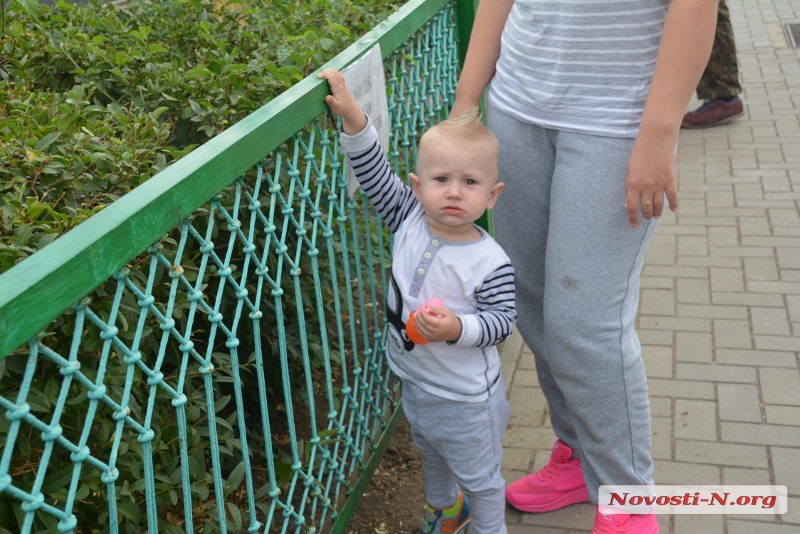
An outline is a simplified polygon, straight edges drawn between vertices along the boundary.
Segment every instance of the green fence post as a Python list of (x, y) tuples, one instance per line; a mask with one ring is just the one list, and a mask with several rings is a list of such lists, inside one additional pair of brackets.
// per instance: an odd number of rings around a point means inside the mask
[(477, 9), (478, 0), (456, 0), (456, 19), (458, 43), (458, 47), (459, 69), (463, 68), (464, 62)]
[[(465, 59), (473, 26), (479, 0), (456, 0), (456, 18), (458, 46), (459, 70), (463, 69)], [(478, 225), (486, 230), (491, 234), (494, 234), (493, 221), (491, 210), (487, 210), (476, 222)], [(484, 111), (483, 98), (481, 104), (481, 110)]]

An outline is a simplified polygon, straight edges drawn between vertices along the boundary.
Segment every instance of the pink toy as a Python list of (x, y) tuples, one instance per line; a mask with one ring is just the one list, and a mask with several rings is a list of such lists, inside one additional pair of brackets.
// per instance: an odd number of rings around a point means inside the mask
[(442, 316), (431, 312), (428, 308), (429, 306), (436, 307), (444, 307), (444, 303), (440, 300), (436, 298), (432, 298), (427, 302), (417, 311), (411, 312), (406, 327), (406, 333), (408, 337), (413, 343), (421, 345), (429, 343), (429, 341), (421, 336), (417, 331), (414, 325), (414, 320), (416, 315), (420, 310), (427, 314), (438, 318), (442, 318)]

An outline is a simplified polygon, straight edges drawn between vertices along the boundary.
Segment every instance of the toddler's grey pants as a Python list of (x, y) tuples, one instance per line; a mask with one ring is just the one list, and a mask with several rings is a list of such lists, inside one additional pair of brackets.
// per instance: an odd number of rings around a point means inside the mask
[(534, 355), (539, 381), (549, 405), (551, 423), (557, 436), (581, 459), (591, 502), (597, 502), (599, 484), (652, 484), (653, 465), (650, 453), (650, 413), (645, 372), (634, 324), (638, 303), (639, 279), (647, 247), (658, 224), (657, 220), (646, 221), (639, 212), (639, 226), (631, 229), (624, 206), (627, 165), (634, 139), (602, 137), (542, 128), (521, 122), (491, 107), (487, 114), (488, 127), (498, 136), (501, 149), (500, 180), (506, 184), (494, 210), (496, 239), (510, 257), (515, 272), (517, 327)]
[(504, 489), (505, 482), (500, 473), (502, 457), (502, 440), (510, 415), (510, 407), (505, 395), (505, 386), (501, 375), (499, 384), (486, 401), (473, 403), (449, 400), (428, 393), (408, 380), (403, 383), (402, 397), (405, 414), (411, 425), (412, 437), (421, 454), (425, 493), (429, 505), (434, 508), (449, 508), (456, 502), (459, 489), (469, 498), (472, 521), (469, 534), (506, 534)]

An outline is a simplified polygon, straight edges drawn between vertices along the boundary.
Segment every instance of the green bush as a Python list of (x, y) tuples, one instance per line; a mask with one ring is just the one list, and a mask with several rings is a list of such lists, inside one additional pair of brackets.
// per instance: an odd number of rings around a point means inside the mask
[[(0, 71), (0, 268), (1, 274), (259, 107), (306, 76), (384, 18), (401, 0), (286, 0), (273, 3), (247, 0), (220, 9), (207, 0), (133, 1), (125, 12), (97, 3), (74, 5), (59, 1), (53, 8), (38, 7), (30, 0), (18, 0), (6, 8), (2, 23)], [(156, 433), (154, 461), (160, 467), (157, 499), (164, 531), (178, 533), (183, 510), (175, 492), (179, 485), (177, 421), (166, 394), (158, 390), (153, 426)], [(207, 446), (205, 394), (187, 383), (190, 466), (196, 515), (212, 515), (215, 507)], [(241, 460), (241, 447), (231, 402), (230, 356), (220, 340), (212, 358), (222, 374), (213, 382), (224, 473), (230, 473)], [(79, 532), (104, 532), (107, 528), (107, 496), (96, 471), (84, 465), (74, 512), (82, 521)], [(57, 366), (40, 357), (28, 399), (33, 414), (46, 421), (61, 384)], [(17, 438), (12, 461), (15, 485), (31, 488), (43, 445), (38, 433), (29, 427)], [(293, 294), (286, 293), (283, 300), (291, 389), (295, 396), (302, 397), (299, 328)], [(278, 355), (277, 326), (273, 321), (260, 331), (273, 409), (281, 409), (283, 391)], [(141, 531), (144, 490), (140, 484), (117, 484), (122, 532)], [(50, 460), (43, 489), (49, 502), (64, 502), (64, 481), (73, 468), (69, 456), (58, 446)], [(65, 435), (75, 442), (85, 418), (85, 388), (73, 382), (62, 417)], [(43, 343), (61, 355), (68, 355), (76, 314), (69, 310), (48, 326)], [(125, 430), (126, 453), (119, 456), (120, 480), (142, 480), (142, 447), (130, 429)], [(24, 372), (26, 347), (0, 362), (0, 377), (6, 398), (13, 398)], [(102, 345), (97, 328), (86, 328), (78, 351), (83, 373), (94, 380)], [(115, 427), (109, 408), (101, 406), (91, 431), (106, 445), (92, 451), (98, 457), (107, 457)], [(119, 354), (112, 354), (104, 381), (114, 399), (122, 397), (127, 369)], [(241, 374), (253, 381), (252, 325), (243, 321), (239, 329)], [(139, 311), (134, 298), (125, 296), (119, 321), (120, 339), (130, 345)], [(17, 530), (23, 517), (18, 503), (0, 494), (0, 532)], [(90, 294), (93, 310), (106, 321), (116, 284), (111, 280)], [(130, 392), (132, 415), (140, 421), (151, 390), (138, 370), (137, 386)], [(319, 326), (312, 320), (305, 326), (312, 355), (312, 372), (321, 366)], [(139, 351), (151, 355), (158, 352), (158, 322), (150, 316)], [(170, 384), (176, 381), (181, 354), (172, 345), (161, 370)], [(169, 294), (168, 273), (159, 266), (153, 293), (161, 303)], [(140, 256), (129, 264), (130, 276), (143, 288), (148, 268)], [(188, 301), (180, 295), (174, 315), (179, 329), (185, 332)], [(252, 431), (253, 461), (265, 465), (263, 437)], [(193, 326), (199, 351), (210, 324), (200, 313)], [(38, 510), (33, 531), (56, 529), (55, 519)], [(178, 229), (162, 240), (165, 257), (175, 257)], [(199, 246), (193, 242), (184, 252), (183, 266), (199, 263)], [(236, 296), (228, 284), (220, 311), (236, 306)], [(214, 289), (220, 279), (213, 268), (206, 273), (203, 283)], [(0, 445), (5, 441), (9, 423), (0, 416)], [(200, 209), (194, 218), (201, 229), (210, 214)], [(245, 398), (245, 405), (257, 411), (258, 398)], [(313, 292), (313, 280), (304, 273), (304, 286)], [(311, 272), (307, 257), (300, 266), (303, 273)], [(197, 379), (197, 364), (189, 368), (189, 378)], [(326, 303), (326, 316), (333, 317), (332, 303)], [(224, 203), (231, 197), (228, 190), (221, 192)], [(203, 526), (204, 531), (215, 528), (213, 520)], [(309, 294), (302, 295), (304, 303), (314, 302)], [(275, 257), (269, 258), (270, 269), (275, 270)], [(324, 250), (318, 261), (327, 261)]]

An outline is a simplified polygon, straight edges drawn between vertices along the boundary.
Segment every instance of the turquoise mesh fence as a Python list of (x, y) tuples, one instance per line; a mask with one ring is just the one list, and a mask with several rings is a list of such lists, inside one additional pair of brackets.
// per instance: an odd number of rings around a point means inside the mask
[[(282, 102), (301, 102), (291, 109), (311, 109), (311, 120), (275, 148), (247, 155), (255, 164), (209, 199), (188, 207), (189, 216), (166, 233), (142, 210), (174, 209), (162, 199), (179, 194), (169, 169), (101, 213), (101, 223), (88, 222), (0, 277), (0, 319), (3, 329), (0, 398), (0, 532), (312, 532), (340, 528), (364, 480), (398, 418), (399, 384), (385, 363), (383, 293), (390, 264), (390, 235), (361, 191), (349, 199), (335, 123), (321, 111), (322, 85), (314, 79), (289, 91)], [(445, 118), (453, 99), (458, 66), (454, 5), (443, 1), (416, 0), (330, 65), (340, 68), (368, 49), (374, 39), (383, 44), (406, 32), (391, 49), (384, 51), (390, 119), (390, 161), (401, 176), (414, 167), (417, 137), (432, 124)], [(238, 156), (208, 143), (173, 167), (195, 170), (186, 192), (206, 186), (197, 181), (223, 167), (239, 165)], [(32, 324), (25, 313), (58, 305), (59, 299), (74, 303), (64, 313), (42, 317), (24, 345), (12, 340)], [(284, 119), (276, 117), (248, 130), (247, 147), (263, 146), (258, 135)], [(104, 269), (113, 275), (89, 291), (71, 289)], [(91, 242), (91, 246), (64, 256), (69, 243)], [(144, 238), (153, 245), (124, 252)], [(236, 128), (220, 136), (240, 142)], [(123, 227), (130, 242), (111, 232)], [(123, 260), (109, 268), (114, 253)], [(51, 273), (38, 277), (37, 268)]]

